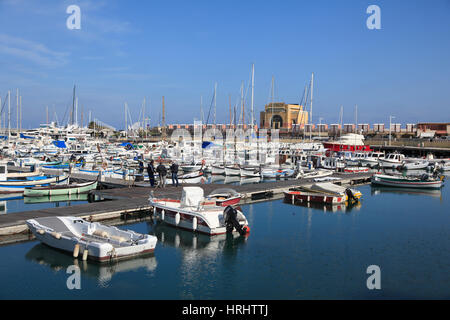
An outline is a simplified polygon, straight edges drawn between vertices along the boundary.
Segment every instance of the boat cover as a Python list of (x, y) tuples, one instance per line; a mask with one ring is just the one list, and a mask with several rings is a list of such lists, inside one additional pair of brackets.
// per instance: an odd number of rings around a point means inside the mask
[(344, 190), (347, 188), (340, 186), (339, 186), (330, 182), (325, 182), (321, 183), (317, 183), (312, 185), (310, 189), (319, 192), (325, 192), (330, 193), (341, 194), (346, 191)]
[(204, 200), (204, 192), (202, 188), (200, 187), (184, 187), (182, 192), (181, 205), (190, 207), (191, 206), (197, 206), (201, 203), (200, 202)]

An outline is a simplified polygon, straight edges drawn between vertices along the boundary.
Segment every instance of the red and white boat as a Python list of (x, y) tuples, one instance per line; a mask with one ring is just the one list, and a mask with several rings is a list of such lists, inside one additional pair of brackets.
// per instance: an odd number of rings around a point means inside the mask
[(344, 170), (345, 173), (367, 173), (369, 170), (369, 168), (365, 167), (346, 167)]
[(216, 205), (216, 200), (204, 199), (204, 192), (202, 188), (198, 187), (183, 187), (181, 200), (177, 200), (161, 198), (155, 198), (151, 195), (149, 199), (150, 204), (153, 208), (153, 215), (169, 225), (188, 230), (213, 235), (223, 234), (229, 232), (237, 231), (242, 235), (249, 233), (248, 221), (241, 211), (230, 206), (224, 207)]
[(340, 204), (345, 203), (346, 199), (346, 195), (331, 195), (320, 193), (304, 191), (289, 190), (284, 192), (285, 197), (285, 201), (290, 201), (294, 203), (298, 201), (303, 202), (317, 202), (329, 204)]
[(233, 206), (239, 204), (240, 201), (242, 197), (242, 195), (234, 190), (230, 188), (221, 188), (213, 191), (209, 194), (207, 198), (211, 199), (216, 201), (216, 205), (219, 206), (225, 207), (229, 205)]
[(359, 134), (349, 133), (342, 136), (336, 141), (327, 142), (323, 142), (324, 148), (328, 149), (328, 153), (347, 151), (356, 152), (368, 152), (372, 151), (369, 145), (364, 145), (364, 136)]

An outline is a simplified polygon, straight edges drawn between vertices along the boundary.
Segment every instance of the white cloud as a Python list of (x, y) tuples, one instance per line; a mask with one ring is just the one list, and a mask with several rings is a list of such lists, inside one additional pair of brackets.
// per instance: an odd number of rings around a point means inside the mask
[(0, 54), (4, 54), (31, 61), (41, 66), (48, 67), (58, 67), (66, 64), (67, 62), (68, 53), (55, 51), (48, 48), (44, 44), (4, 34), (0, 34)]

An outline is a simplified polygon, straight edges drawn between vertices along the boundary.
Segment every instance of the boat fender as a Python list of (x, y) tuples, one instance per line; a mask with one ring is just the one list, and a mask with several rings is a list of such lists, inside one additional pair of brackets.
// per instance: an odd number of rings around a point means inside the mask
[(61, 234), (56, 232), (52, 232), (51, 235), (56, 239), (60, 239), (61, 238)]
[(106, 231), (96, 230), (93, 233), (93, 235), (100, 236), (98, 237), (106, 238), (108, 237), (108, 233)]
[(74, 256), (72, 257), (77, 258), (79, 254), (79, 250), (80, 246), (81, 245), (77, 244), (74, 246), (73, 255)]
[(176, 225), (178, 225), (180, 221), (180, 214), (178, 211), (175, 216), (175, 221)]
[(164, 222), (165, 216), (165, 210), (163, 210), (165, 209), (161, 210), (161, 218)]
[(250, 233), (250, 229), (247, 225), (243, 227), (243, 232), (244, 230), (246, 234), (249, 234)]
[(87, 260), (88, 256), (88, 250), (86, 247), (83, 252), (82, 260), (85, 261)]
[(38, 231), (37, 229), (37, 233), (41, 235), (45, 234), (45, 230), (41, 229), (39, 229)]
[(197, 229), (197, 223), (198, 225), (197, 217), (193, 217), (192, 226), (192, 228), (195, 232)]

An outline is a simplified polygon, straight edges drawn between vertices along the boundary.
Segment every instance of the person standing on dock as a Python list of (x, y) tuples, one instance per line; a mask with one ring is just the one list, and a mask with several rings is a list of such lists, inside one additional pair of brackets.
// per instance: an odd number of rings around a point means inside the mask
[(165, 166), (161, 162), (156, 169), (159, 175), (160, 182), (158, 186), (159, 187), (164, 188), (165, 186), (165, 181), (167, 173), (167, 170)]
[[(171, 166), (170, 168), (172, 176), (172, 185), (176, 186), (177, 187), (179, 186), (178, 175), (178, 164), (174, 161)], [(176, 180), (176, 185), (175, 183)]]
[(148, 163), (147, 168), (147, 172), (148, 174), (151, 187), (154, 187), (155, 183), (154, 175), (155, 175), (154, 161), (152, 160)]

